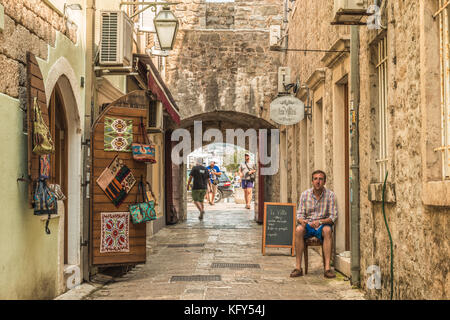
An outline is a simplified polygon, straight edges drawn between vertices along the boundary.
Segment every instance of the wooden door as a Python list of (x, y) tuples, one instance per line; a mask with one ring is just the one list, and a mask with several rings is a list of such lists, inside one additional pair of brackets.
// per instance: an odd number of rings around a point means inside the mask
[[(128, 213), (128, 223), (124, 220), (127, 215), (129, 205), (135, 203), (138, 190), (138, 183), (142, 177), (145, 183), (147, 176), (147, 163), (133, 161), (132, 152), (105, 151), (105, 117), (128, 121), (132, 121), (132, 142), (143, 141), (143, 137), (139, 128), (140, 120), (147, 124), (147, 112), (150, 102), (150, 98), (144, 90), (138, 90), (130, 93), (115, 101), (105, 108), (94, 123), (92, 130), (91, 148), (92, 152), (91, 181), (91, 209), (90, 220), (91, 224), (90, 249), (91, 264), (97, 266), (107, 266), (146, 263), (146, 223), (133, 224)], [(109, 166), (116, 155), (130, 170), (136, 181), (119, 207), (115, 206), (96, 181), (104, 170)], [(126, 241), (121, 241), (118, 245), (112, 244), (104, 239), (115, 239), (110, 236), (119, 231)], [(117, 229), (115, 223), (120, 224), (121, 228)], [(118, 220), (117, 215), (123, 220)], [(121, 223), (125, 222), (126, 226)]]
[(66, 197), (64, 201), (64, 263), (68, 264), (68, 202), (67, 198), (68, 192), (68, 147), (67, 120), (64, 103), (58, 85), (56, 85), (51, 95), (48, 111), (50, 121), (50, 125), (49, 127), (55, 147), (55, 151), (51, 156), (50, 165), (51, 163), (51, 172), (50, 183), (61, 185), (61, 190)]

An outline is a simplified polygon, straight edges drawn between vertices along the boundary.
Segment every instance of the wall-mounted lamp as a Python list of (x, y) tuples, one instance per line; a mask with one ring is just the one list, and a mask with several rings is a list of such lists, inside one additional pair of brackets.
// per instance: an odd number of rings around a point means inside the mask
[(154, 24), (159, 43), (161, 50), (172, 50), (176, 37), (177, 29), (178, 31), (179, 22), (175, 15), (171, 12), (169, 6), (164, 6), (162, 10), (158, 13), (154, 19)]

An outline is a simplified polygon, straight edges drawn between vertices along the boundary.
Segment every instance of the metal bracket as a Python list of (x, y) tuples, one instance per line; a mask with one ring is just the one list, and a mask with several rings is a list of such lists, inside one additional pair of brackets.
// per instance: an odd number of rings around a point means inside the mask
[(19, 178), (17, 178), (17, 182), (27, 182), (29, 183), (33, 181), (29, 178), (30, 177), (26, 178), (24, 176), (24, 174), (21, 174), (23, 175)]
[(90, 146), (90, 139), (87, 139), (83, 141), (83, 140), (82, 138), (81, 145), (86, 146)]
[(132, 15), (130, 16), (130, 20), (144, 11), (150, 8), (153, 12), (157, 12), (156, 11), (157, 6), (168, 6), (173, 5), (180, 4), (180, 2), (130, 2), (125, 1), (120, 3), (120, 9), (123, 5), (127, 5), (127, 6), (131, 5), (135, 6), (138, 5), (142, 5), (146, 6), (144, 8), (139, 10)]

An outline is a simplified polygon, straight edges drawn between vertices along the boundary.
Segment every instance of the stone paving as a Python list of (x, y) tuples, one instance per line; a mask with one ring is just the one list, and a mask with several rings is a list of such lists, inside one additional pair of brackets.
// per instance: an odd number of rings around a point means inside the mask
[[(329, 280), (324, 278), (321, 258), (316, 251), (310, 249), (310, 263), (308, 276), (292, 279), (289, 275), (295, 264), (295, 258), (291, 256), (289, 249), (267, 249), (264, 257), (261, 252), (262, 226), (253, 221), (254, 211), (243, 209), (243, 204), (221, 203), (214, 206), (206, 205), (206, 213), (203, 221), (199, 221), (197, 211), (192, 205), (188, 206), (188, 218), (185, 222), (166, 227), (147, 241), (147, 264), (135, 266), (132, 271), (84, 297), (84, 299), (126, 299), (217, 300), (271, 300), (275, 299), (292, 300), (308, 299), (319, 300), (364, 299), (362, 291), (351, 288), (350, 282), (338, 273), (336, 279)], [(171, 281), (172, 276), (191, 276), (193, 275), (221, 275), (221, 281), (195, 281), (191, 282)], [(211, 268), (213, 263), (259, 264), (261, 268), (232, 269)], [(167, 246), (175, 244), (203, 244), (205, 246), (173, 248)]]

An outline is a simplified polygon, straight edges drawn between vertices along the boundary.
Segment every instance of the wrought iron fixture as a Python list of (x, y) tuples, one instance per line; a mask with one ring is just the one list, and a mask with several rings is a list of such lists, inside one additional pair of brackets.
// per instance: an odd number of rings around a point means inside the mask
[(131, 2), (121, 2), (120, 7), (123, 5), (141, 5), (145, 6), (145, 7), (137, 11), (132, 15), (130, 17), (131, 19), (148, 9), (149, 9), (156, 13), (157, 11), (157, 6), (163, 6), (162, 10), (157, 14), (153, 21), (154, 23), (157, 36), (161, 51), (162, 50), (172, 50), (176, 38), (176, 34), (178, 30), (179, 22), (175, 15), (170, 10), (169, 6), (178, 4), (181, 2)]

